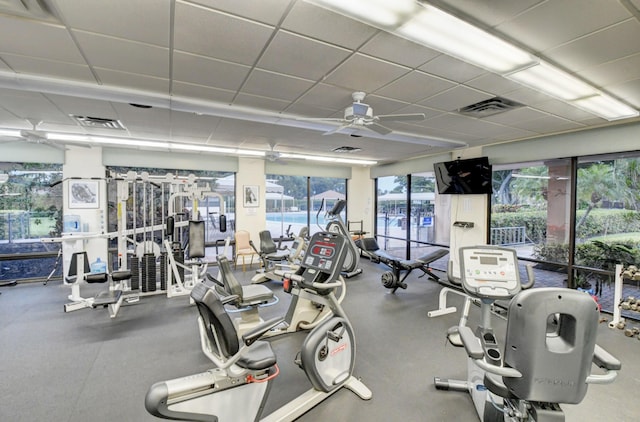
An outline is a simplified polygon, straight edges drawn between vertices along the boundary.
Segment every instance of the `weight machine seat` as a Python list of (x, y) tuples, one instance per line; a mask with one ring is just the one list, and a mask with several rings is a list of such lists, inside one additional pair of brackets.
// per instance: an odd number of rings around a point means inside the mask
[(259, 233), (260, 243), (260, 249), (259, 253), (265, 260), (270, 261), (275, 261), (279, 262), (287, 259), (289, 255), (288, 251), (278, 248), (273, 239), (269, 230), (264, 230)]
[(236, 362), (239, 367), (254, 370), (264, 370), (276, 364), (276, 357), (269, 342), (263, 341), (255, 341), (251, 332), (243, 335), (243, 341), (249, 348), (241, 349), (239, 337), (233, 322), (216, 293), (204, 283), (197, 283), (191, 293), (191, 297), (194, 301), (201, 317), (201, 323), (206, 333), (209, 349), (223, 361), (227, 361), (239, 353), (243, 353)]
[(109, 290), (98, 293), (95, 297), (91, 307), (96, 308), (100, 306), (105, 306), (117, 303), (120, 299), (122, 295), (122, 290)]
[(266, 303), (274, 299), (274, 293), (267, 286), (261, 285), (250, 285), (244, 286), (240, 284), (231, 270), (229, 262), (227, 257), (223, 255), (218, 255), (217, 260), (220, 271), (220, 276), (223, 286), (222, 294), (227, 295), (238, 295), (237, 307), (241, 307), (254, 306)]
[(108, 274), (106, 273), (88, 273), (84, 275), (85, 281), (88, 283), (104, 283), (108, 281)]
[(120, 270), (118, 271), (114, 271), (111, 273), (111, 277), (114, 282), (130, 279), (131, 277), (131, 271), (127, 270)]
[(416, 259), (399, 261), (399, 263), (404, 269), (411, 270), (427, 266), (431, 263), (443, 257), (449, 253), (449, 251), (445, 249), (437, 249), (433, 251), (417, 258)]

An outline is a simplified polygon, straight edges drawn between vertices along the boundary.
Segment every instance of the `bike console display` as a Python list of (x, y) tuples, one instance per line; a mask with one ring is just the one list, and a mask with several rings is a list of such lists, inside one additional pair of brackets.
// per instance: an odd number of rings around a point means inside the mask
[(339, 272), (342, 267), (342, 261), (344, 261), (344, 254), (345, 240), (343, 236), (335, 233), (325, 232), (320, 232), (313, 235), (311, 239), (305, 255), (302, 261), (302, 265), (305, 269), (319, 271), (324, 273), (331, 274), (337, 271)]
[(461, 279), (464, 290), (476, 297), (491, 299), (509, 299), (519, 292), (521, 287), (519, 273), (517, 256), (515, 250), (506, 248), (492, 246), (460, 247)]

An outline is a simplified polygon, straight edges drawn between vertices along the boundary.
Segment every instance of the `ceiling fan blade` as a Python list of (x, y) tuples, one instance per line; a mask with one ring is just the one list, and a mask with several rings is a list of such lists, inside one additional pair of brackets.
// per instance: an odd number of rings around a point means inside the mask
[(347, 123), (340, 126), (329, 131), (323, 133), (323, 137), (325, 135), (329, 135), (337, 133), (348, 127), (352, 126), (352, 123)]
[(414, 113), (412, 114), (400, 114), (384, 115), (380, 115), (376, 116), (376, 120), (383, 121), (420, 121), (425, 119), (425, 113)]
[(342, 118), (310, 118), (302, 117), (298, 117), (294, 119), (296, 120), (303, 121), (337, 121), (341, 122), (345, 120)]
[(377, 123), (370, 123), (365, 126), (365, 127), (383, 135), (387, 135), (392, 132), (392, 130), (388, 128)]

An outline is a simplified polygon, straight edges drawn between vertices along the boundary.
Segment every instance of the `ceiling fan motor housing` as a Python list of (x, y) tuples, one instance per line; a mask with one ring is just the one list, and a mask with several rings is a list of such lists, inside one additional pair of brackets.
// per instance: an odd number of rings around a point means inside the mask
[(373, 112), (372, 108), (368, 105), (363, 103), (356, 102), (350, 106), (345, 109), (344, 119), (348, 121), (352, 121), (359, 118), (363, 118), (369, 120), (373, 120)]

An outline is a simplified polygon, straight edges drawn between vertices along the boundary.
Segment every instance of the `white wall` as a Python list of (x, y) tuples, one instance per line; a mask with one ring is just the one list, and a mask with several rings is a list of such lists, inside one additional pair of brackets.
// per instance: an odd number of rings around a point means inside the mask
[[(258, 248), (259, 246), (259, 232), (266, 229), (266, 210), (265, 193), (266, 189), (265, 168), (265, 161), (262, 159), (240, 157), (238, 160), (238, 171), (236, 175), (236, 194), (235, 227), (239, 230), (248, 230), (252, 239)], [(259, 207), (245, 207), (243, 202), (244, 194), (244, 187), (249, 185), (254, 186), (258, 186), (259, 194)]]
[(373, 231), (373, 223), (375, 216), (373, 215), (374, 207), (374, 182), (370, 175), (370, 169), (366, 167), (353, 167), (351, 174), (352, 178), (348, 180), (347, 185), (348, 200), (347, 207), (347, 221), (363, 221), (363, 230), (371, 235)]
[[(98, 147), (86, 148), (74, 146), (67, 146), (65, 153), (65, 161), (63, 165), (63, 216), (76, 215), (80, 217), (82, 230), (92, 234), (101, 234), (106, 232), (107, 193), (106, 195), (105, 168), (102, 163), (102, 148)], [(98, 182), (98, 209), (70, 208), (69, 193), (70, 183), (78, 180), (68, 180), (71, 178), (80, 178), (86, 180), (93, 178), (99, 178)], [(89, 262), (94, 262), (99, 256), (103, 262), (108, 260), (106, 238), (94, 238), (89, 240), (63, 243), (63, 248), (66, 244), (67, 250), (63, 250), (64, 254), (64, 272), (68, 274), (68, 265), (71, 249), (79, 252), (81, 248), (88, 253)]]

